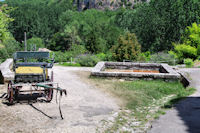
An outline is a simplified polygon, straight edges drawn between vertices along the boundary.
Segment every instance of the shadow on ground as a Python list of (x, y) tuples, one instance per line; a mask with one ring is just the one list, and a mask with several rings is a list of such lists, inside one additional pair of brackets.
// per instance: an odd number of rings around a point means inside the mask
[[(168, 106), (171, 104), (175, 104), (174, 105), (173, 108), (178, 111), (178, 115), (183, 122), (187, 129), (187, 131), (185, 132), (192, 133), (200, 133), (200, 97), (194, 97), (190, 96), (192, 97), (182, 98), (174, 99), (170, 101), (170, 104), (163, 107), (166, 108), (171, 108), (171, 106)], [(178, 103), (176, 104), (173, 103)], [(173, 121), (172, 122), (173, 124)]]
[(52, 117), (47, 114), (40, 109), (35, 106), (34, 107), (34, 103), (38, 102), (43, 103), (47, 103), (47, 102), (43, 97), (43, 95), (38, 93), (28, 94), (19, 94), (17, 98), (17, 100), (16, 98), (13, 105), (10, 105), (6, 99), (7, 98), (7, 94), (5, 93), (1, 95), (0, 98), (5, 100), (2, 103), (8, 106), (13, 106), (17, 104), (19, 105), (20, 104), (27, 104), (35, 110), (39, 112), (45, 116), (51, 119), (54, 119), (54, 117)]

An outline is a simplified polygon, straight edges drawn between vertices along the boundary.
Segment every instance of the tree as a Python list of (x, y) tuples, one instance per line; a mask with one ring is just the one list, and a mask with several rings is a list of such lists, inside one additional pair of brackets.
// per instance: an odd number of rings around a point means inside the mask
[(52, 36), (59, 31), (60, 25), (59, 21), (58, 20), (60, 15), (67, 10), (73, 8), (72, 4), (72, 0), (50, 0), (52, 1), (46, 0), (7, 0), (3, 3), (9, 4), (8, 5), (13, 7), (16, 9), (9, 15), (16, 20), (9, 25), (10, 32), (11, 31), (16, 39), (17, 40), (21, 42), (24, 38), (24, 32), (27, 32), (27, 38), (33, 38), (31, 37), (37, 36), (41, 38), (46, 42), (51, 39)]
[(96, 53), (105, 52), (109, 50), (116, 43), (118, 36), (124, 31), (120, 29), (119, 29), (114, 22), (114, 19), (115, 13), (110, 11), (100, 11), (92, 9), (93, 10), (87, 10), (83, 12), (79, 12), (67, 11), (62, 14), (59, 19), (60, 23), (62, 27), (59, 32), (64, 37), (59, 39), (66, 39), (62, 41), (66, 43), (65, 44), (61, 43), (57, 43), (55, 44), (60, 46), (58, 47), (61, 47), (61, 45), (70, 46), (72, 45), (72, 43), (84, 45), (87, 49), (89, 51), (92, 53)]
[(122, 36), (123, 35), (121, 35), (118, 40), (118, 44), (116, 45), (112, 48), (114, 60), (115, 58), (117, 61), (130, 60), (136, 60), (138, 57), (141, 51), (141, 47), (137, 40), (137, 38), (135, 34), (133, 33), (129, 33), (129, 32)]
[(8, 30), (8, 24), (12, 21), (14, 20), (12, 19), (8, 16), (9, 11), (10, 13), (11, 8), (7, 7), (6, 5), (2, 5), (1, 7), (0, 5), (0, 44), (4, 42), (4, 41), (8, 39), (10, 34)]
[(123, 10), (119, 12), (116, 18), (116, 24), (124, 29), (136, 34), (138, 38), (138, 40), (142, 46), (142, 50), (144, 51), (151, 50), (152, 52), (156, 52), (166, 50), (173, 48), (172, 43), (172, 42), (176, 42), (180, 40), (182, 34), (187, 26), (192, 24), (194, 22), (200, 23), (200, 1), (198, 0), (152, 0), (148, 3), (145, 3), (140, 5), (134, 10)]
[(37, 37), (32, 37), (32, 38), (27, 40), (27, 46), (28, 50), (33, 50), (36, 45), (36, 50), (38, 50), (40, 48), (44, 48), (45, 46), (45, 45), (42, 39)]

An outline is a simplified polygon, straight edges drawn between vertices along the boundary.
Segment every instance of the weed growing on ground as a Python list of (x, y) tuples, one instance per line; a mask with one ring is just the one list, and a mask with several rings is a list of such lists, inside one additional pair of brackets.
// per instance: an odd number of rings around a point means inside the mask
[(193, 93), (196, 90), (193, 88), (184, 88), (180, 82), (167, 82), (160, 80), (145, 81), (147, 80), (128, 81), (113, 79), (98, 78), (94, 77), (89, 77), (89, 73), (85, 73), (77, 73), (81, 78), (83, 80), (91, 85), (96, 86), (93, 88), (98, 88), (116, 98), (120, 104), (121, 108), (120, 112), (114, 112), (110, 119), (102, 121), (102, 126), (98, 127), (98, 132), (110, 132), (108, 133), (117, 132), (145, 132), (151, 126), (151, 122), (155, 119), (159, 118), (159, 116), (165, 114), (165, 110), (173, 106), (177, 102)]
[[(159, 116), (165, 114), (166, 106), (170, 107), (175, 103), (180, 100), (193, 93), (195, 89), (191, 88), (184, 88), (182, 84), (179, 82), (167, 82), (159, 80), (147, 81), (143, 80), (133, 81), (123, 81), (119, 82), (119, 80), (107, 80), (100, 78), (90, 78), (98, 87), (98, 88), (102, 86), (101, 83), (105, 88), (105, 84), (109, 84), (107, 90), (108, 91), (115, 96), (120, 99), (124, 101), (122, 106), (122, 110), (115, 119), (115, 121), (109, 126), (104, 130), (107, 132), (123, 131), (130, 132), (134, 132), (136, 131), (141, 132), (145, 131), (149, 128), (150, 124), (150, 122), (154, 120), (159, 118)], [(130, 112), (129, 113), (122, 111), (125, 110), (130, 110)]]

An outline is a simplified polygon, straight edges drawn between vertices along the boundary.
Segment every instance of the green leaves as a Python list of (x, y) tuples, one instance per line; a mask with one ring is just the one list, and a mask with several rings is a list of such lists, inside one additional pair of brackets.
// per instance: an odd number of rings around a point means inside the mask
[(189, 45), (183, 44), (176, 44), (174, 47), (175, 54), (177, 58), (178, 58), (180, 62), (182, 62), (184, 58), (188, 58), (195, 59), (197, 58), (197, 48), (193, 47)]
[(192, 26), (188, 26), (185, 30), (185, 32), (182, 37), (181, 40), (183, 43), (176, 43), (178, 44), (174, 43), (173, 42), (174, 48), (174, 52), (170, 52), (173, 54), (178, 58), (180, 62), (183, 62), (184, 59), (189, 58), (193, 59), (194, 61), (200, 54), (200, 25), (196, 24), (198, 23), (193, 23)]
[(1, 6), (0, 7), (0, 44), (9, 38), (10, 34), (8, 30), (8, 24), (12, 21), (14, 20), (8, 16), (8, 14), (12, 9), (6, 6), (7, 5), (3, 5)]
[(60, 26), (60, 22), (58, 21), (59, 17), (62, 13), (68, 9), (72, 9), (72, 0), (61, 0), (63, 1), (53, 0), (50, 1), (46, 0), (9, 0), (5, 1), (8, 5), (17, 8), (10, 14), (15, 20), (14, 22), (10, 24), (9, 28), (13, 34), (15, 38), (19, 41), (22, 41), (24, 38), (24, 34), (25, 30), (27, 33), (27, 37), (30, 38), (34, 36), (37, 36), (41, 38), (46, 42), (48, 42), (53, 35), (54, 34), (59, 31)]
[[(72, 44), (80, 44), (84, 45), (87, 49), (89, 51), (92, 53), (96, 53), (105, 52), (113, 46), (116, 42), (118, 37), (122, 31), (116, 26), (113, 20), (115, 15), (114, 12), (110, 11), (100, 11), (92, 9), (91, 10), (87, 10), (83, 12), (77, 12), (69, 11), (69, 10), (65, 12), (60, 16), (59, 20), (63, 27), (60, 29), (59, 34), (66, 36), (60, 41), (65, 42), (64, 45), (68, 45), (69, 47), (68, 46), (69, 49)], [(57, 43), (57, 45), (60, 45), (64, 43), (62, 43)]]
[(137, 40), (136, 35), (133, 33), (126, 33), (126, 34), (122, 36), (122, 35), (120, 36), (118, 40), (118, 44), (114, 46), (113, 46), (112, 50), (113, 52), (113, 56), (117, 61), (130, 60), (136, 60), (138, 57), (141, 51), (141, 47)]
[(193, 22), (192, 26), (188, 26), (185, 31), (185, 34), (182, 39), (183, 39), (183, 43), (184, 42), (188, 45), (189, 45), (193, 46), (197, 48), (200, 44), (200, 24), (194, 23)]
[[(151, 50), (151, 52), (156, 52), (170, 49), (173, 47), (171, 42), (175, 42), (180, 40), (181, 36), (181, 35), (184, 31), (185, 28), (190, 25), (194, 22), (200, 22), (199, 20), (200, 14), (200, 1), (194, 0), (175, 0), (177, 1), (171, 0), (151, 0), (149, 3), (143, 4), (138, 7), (134, 10), (126, 10), (118, 13), (118, 14), (116, 18), (116, 23), (121, 27), (126, 30), (128, 29), (129, 31), (134, 33), (136, 34), (141, 45), (143, 51)], [(192, 37), (196, 38), (195, 36)]]
[(28, 50), (31, 50), (29, 51), (33, 50), (35, 44), (36, 47), (36, 51), (37, 50), (40, 48), (44, 48), (45, 46), (45, 45), (42, 39), (37, 37), (32, 37), (32, 38), (27, 40), (28, 48)]

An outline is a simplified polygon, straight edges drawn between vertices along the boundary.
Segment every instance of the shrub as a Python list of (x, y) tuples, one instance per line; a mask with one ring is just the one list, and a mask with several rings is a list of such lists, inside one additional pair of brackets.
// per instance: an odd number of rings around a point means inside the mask
[(55, 62), (64, 62), (71, 61), (71, 58), (76, 58), (76, 56), (86, 53), (86, 50), (84, 46), (80, 45), (74, 45), (76, 44), (72, 45), (71, 49), (69, 50), (71, 51), (60, 52), (62, 51), (56, 51), (55, 54)]
[(182, 63), (184, 59), (189, 58), (193, 59), (194, 61), (198, 56), (199, 54), (200, 56), (200, 25), (196, 24), (198, 23), (193, 23), (192, 26), (188, 26), (185, 30), (185, 31), (181, 39), (182, 44), (175, 44), (174, 42), (173, 46), (174, 44), (174, 52), (172, 51), (170, 51), (170, 53), (175, 55), (179, 60)]
[(8, 52), (7, 52), (6, 48), (0, 48), (0, 55), (1, 59), (0, 57), (0, 63), (6, 60), (9, 56)]
[(32, 37), (32, 38), (27, 40), (27, 49), (29, 50), (33, 50), (34, 49), (34, 45), (36, 45), (36, 50), (38, 50), (40, 48), (44, 48), (45, 46), (45, 45), (42, 39), (37, 37)]
[(112, 61), (113, 57), (112, 59), (112, 52), (107, 51), (109, 52), (105, 53), (102, 53), (96, 54), (96, 56), (99, 60), (104, 61)]
[(176, 61), (173, 55), (167, 54), (169, 53), (160, 52), (159, 53), (151, 55), (150, 61), (152, 62), (161, 63), (166, 63), (170, 65), (174, 65), (176, 62), (174, 61)]
[(71, 63), (65, 62), (63, 63), (59, 63), (59, 65), (66, 66), (75, 66), (77, 67), (82, 66), (78, 63)]
[(113, 59), (112, 52), (108, 51), (106, 54), (105, 61), (113, 61)]
[(117, 61), (130, 60), (136, 60), (141, 51), (141, 47), (137, 40), (137, 38), (135, 34), (133, 33), (126, 33), (125, 35), (121, 35), (118, 40), (118, 44), (116, 45), (112, 48), (114, 60), (115, 58)]
[(95, 66), (100, 60), (101, 59), (97, 58), (97, 56), (88, 54), (89, 55), (83, 55), (79, 57), (76, 59), (76, 63), (78, 63), (82, 66), (86, 66), (91, 67)]
[(78, 55), (85, 54), (87, 51), (85, 47), (86, 46), (81, 45), (73, 44), (70, 49), (71, 53), (72, 51), (73, 57), (74, 57)]
[(183, 59), (187, 58), (196, 59), (197, 57), (197, 48), (193, 47), (189, 45), (183, 44), (176, 44), (178, 45), (174, 45), (174, 52), (176, 53), (174, 53), (180, 62), (183, 62)]
[(71, 57), (73, 57), (73, 56), (72, 52), (68, 51), (70, 52), (66, 52), (56, 51), (55, 54), (55, 62), (65, 62), (70, 61)]
[(188, 58), (186, 58), (185, 60), (184, 58), (184, 64), (187, 66), (185, 67), (191, 68), (189, 67), (193, 67), (194, 63), (192, 59)]
[(105, 61), (106, 59), (106, 54), (102, 53), (98, 53), (100, 54), (96, 54), (96, 57), (100, 59), (101, 61)]
[(20, 45), (21, 44), (14, 39), (15, 38), (9, 37), (8, 39), (4, 41), (0, 48), (0, 58), (1, 56), (0, 62), (3, 62), (5, 59), (10, 58), (14, 55), (12, 54), (16, 52), (16, 51), (20, 51), (21, 50)]
[(192, 26), (188, 26), (185, 31), (184, 36), (183, 35), (182, 39), (184, 42), (186, 44), (197, 48), (200, 44), (200, 24), (194, 23), (193, 22)]
[(144, 52), (140, 53), (139, 58), (138, 56), (138, 61), (143, 61), (147, 62), (150, 61), (151, 55), (149, 51)]

